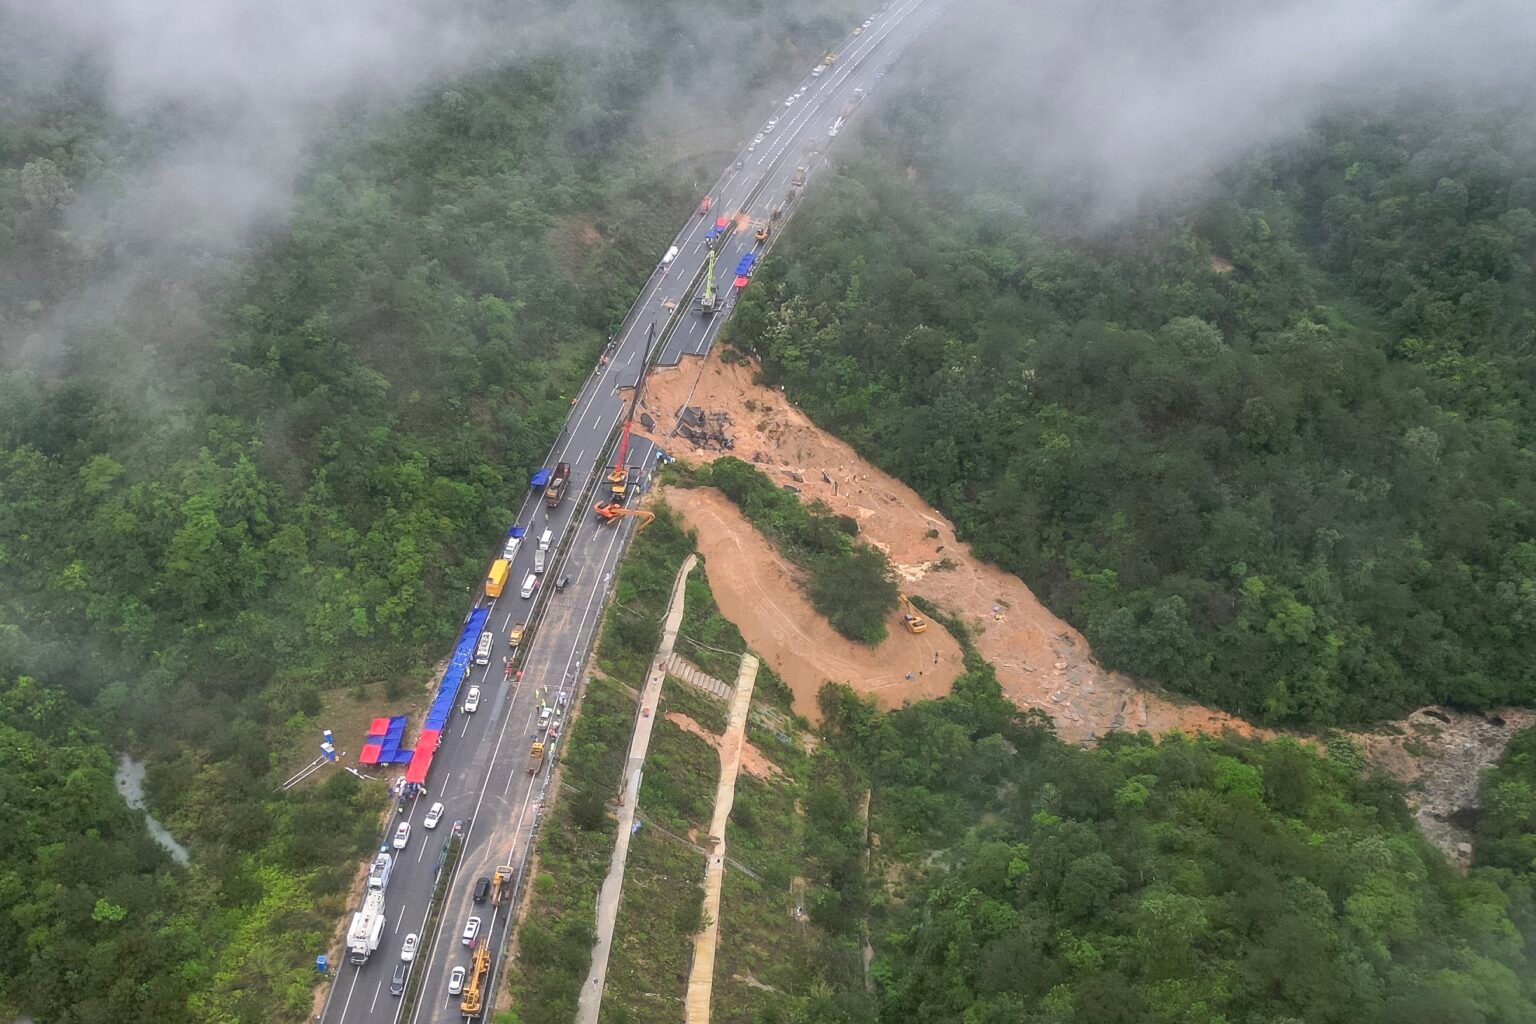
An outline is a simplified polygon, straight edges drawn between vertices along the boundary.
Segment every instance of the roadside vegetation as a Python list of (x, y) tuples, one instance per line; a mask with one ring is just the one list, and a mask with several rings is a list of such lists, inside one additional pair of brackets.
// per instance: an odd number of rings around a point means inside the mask
[[(0, 31), (0, 434), (0, 681), (18, 701), (44, 695), (54, 718), (10, 717), (17, 751), (44, 743), (50, 755), (11, 766), (17, 793), (53, 793), (52, 800), (17, 797), (0, 871), (12, 889), (0, 930), (0, 1016), (108, 1024), (298, 1021), (310, 1017), (315, 962), (356, 898), (355, 871), (375, 844), (383, 789), (340, 774), (281, 797), (275, 785), (313, 756), (329, 707), (360, 683), (385, 683), (393, 700), (415, 692), (452, 638), (487, 561), (601, 347), (698, 195), (693, 180), (712, 180), (740, 129), (727, 118), (672, 118), (666, 110), (705, 89), (713, 102), (743, 103), (753, 89), (777, 90), (847, 24), (853, 5), (795, 4), (715, 19), (705, 52), (673, 46), (686, 4), (603, 3), (626, 31), (545, 46), (426, 89), (398, 110), (342, 117), (293, 171), (295, 201), (245, 247), (204, 248), (202, 238), (119, 239), (115, 218), (94, 219), (87, 197), (123, 196), (117, 215), (135, 231), (177, 220), (173, 212), (134, 208), (133, 176), (181, 126), (177, 108), (121, 118), (104, 91), (114, 77), (82, 60), (49, 65), (45, 48)], [(185, 870), (134, 838), (143, 828), (112, 806), (110, 751), (128, 747), (147, 762), (148, 804), (193, 855)], [(96, 291), (127, 303), (123, 316), (68, 320), (60, 310), (91, 304)], [(753, 74), (724, 88), (714, 72), (746, 55)], [(126, 267), (138, 290), (119, 294)], [(361, 735), (336, 735), (355, 754)]]
[(603, 1018), (642, 1024), (674, 1024), (682, 1018), (694, 934), (703, 927), (703, 892), (708, 828), (719, 776), (718, 753), (703, 739), (663, 719), (655, 722), (637, 807), (644, 824), (632, 838), (622, 900), (615, 927), (604, 994)]
[(835, 514), (821, 502), (806, 503), (743, 460), (728, 455), (706, 465), (689, 469), (675, 468), (674, 479), (685, 485), (693, 483), (717, 487), (740, 508), (749, 521), (773, 541), (781, 553), (806, 573), (805, 591), (814, 606), (844, 638), (870, 645), (878, 644), (886, 635), (886, 623), (898, 603), (898, 593), (888, 561), (880, 550), (856, 540), (858, 526), (853, 518)]
[(1000, 697), (988, 666), (976, 662), (950, 697), (884, 715), (844, 686), (829, 686), (822, 695), (827, 741), (870, 772), (879, 896), (871, 896), (879, 1019), (1069, 1021), (1274, 1020), (1416, 1022), (1521, 1020), (1534, 1014), (1528, 889), (1501, 889), (1497, 874), (1479, 871), (1464, 879), (1417, 833), (1397, 785), (1287, 740), (1270, 743), (1115, 735), (1091, 752), (1064, 744)]
[(1536, 699), (1536, 488), (1530, 311), (1536, 303), (1536, 140), (1522, 103), (1416, 96), (1326, 115), (1289, 140), (1226, 168), (1185, 195), (1097, 224), (1092, 181), (1038, 180), (1019, 165), (1018, 139), (994, 130), (1016, 103), (1027, 122), (1027, 96), (978, 108), (967, 62), (923, 60), (922, 44), (860, 123), (859, 138), (805, 196), (806, 208), (745, 292), (727, 331), (735, 346), (761, 357), (763, 383), (783, 386), (801, 409), (942, 509), (978, 554), (1021, 576), (1045, 602), (1084, 632), (1101, 662), (1248, 717), (1291, 724), (1345, 723), (1389, 717), (1430, 701), (1481, 707)]
[(656, 517), (632, 542), (620, 568), (598, 642), (596, 661), (602, 672), (639, 690), (661, 639), (665, 617), (678, 570), (693, 550), (693, 541), (663, 502), (650, 509)]
[(599, 677), (590, 679), (561, 757), (559, 772), (561, 791), (540, 832), (527, 914), (517, 933), (517, 954), (508, 973), (508, 986), (515, 1007), (526, 1024), (572, 1020), (581, 985), (588, 970), (594, 937), (596, 896), (612, 855), (615, 827), (606, 806), (618, 789), (635, 713), (633, 698), (615, 682)]

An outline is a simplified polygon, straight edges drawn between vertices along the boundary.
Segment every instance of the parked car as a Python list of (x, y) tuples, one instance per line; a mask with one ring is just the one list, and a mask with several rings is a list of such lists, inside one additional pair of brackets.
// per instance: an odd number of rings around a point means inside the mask
[(403, 994), (408, 976), (409, 970), (409, 965), (403, 962), (396, 965), (391, 980), (389, 990), (391, 996), (398, 997)]
[(481, 692), (478, 686), (471, 686), (468, 692), (463, 707), (464, 713), (474, 713), (478, 708), (480, 702)]
[(401, 960), (405, 962), (411, 962), (416, 954), (418, 945), (418, 937), (417, 933), (409, 933), (404, 940), (401, 951)]
[(423, 823), (423, 827), (427, 829), (433, 829), (439, 824), (444, 812), (444, 805), (440, 802), (436, 802), (431, 806), (424, 819)]
[(488, 896), (491, 885), (491, 878), (483, 876), (476, 881), (472, 895), (474, 903), (484, 903)]
[(398, 826), (392, 842), (393, 848), (397, 849), (403, 849), (407, 846), (410, 836), (411, 830), (411, 826), (409, 822), (401, 822)]
[(458, 995), (462, 992), (466, 977), (466, 968), (461, 965), (454, 967), (450, 974), (448, 984), (448, 990), (450, 995)]
[(481, 918), (477, 916), (471, 916), (467, 921), (461, 936), (461, 940), (464, 945), (473, 949), (476, 944), (481, 924)]

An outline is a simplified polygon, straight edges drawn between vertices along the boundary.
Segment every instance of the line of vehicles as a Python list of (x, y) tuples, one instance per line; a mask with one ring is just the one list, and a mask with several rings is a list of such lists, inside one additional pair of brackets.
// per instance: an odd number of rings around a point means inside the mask
[[(470, 1017), (482, 1013), (492, 954), (482, 937), (492, 935), (498, 908), (510, 904), (516, 884), (514, 866), (503, 864), (473, 882), (471, 911), (459, 934), (461, 944), (470, 954), (468, 963), (453, 964), (448, 973), (448, 994), (460, 998), (460, 1011)], [(397, 862), (413, 839), (411, 822), (402, 820), (370, 865), (360, 904), (345, 935), (349, 963), (362, 966), (378, 951), (387, 930), (387, 890)], [(555, 556), (553, 531), (546, 528), (534, 542), (522, 525), (513, 525), (485, 578), (484, 597), (488, 602), (501, 598), (512, 585), (523, 600), (533, 600)], [(626, 516), (642, 517), (642, 528), (652, 515), (626, 506), (644, 478), (643, 468), (626, 465), (631, 425), (639, 405), (657, 327), (653, 324), (610, 472), (596, 482), (597, 501), (592, 510), (600, 522), (613, 523)], [(788, 197), (759, 222), (751, 220), (744, 209), (734, 216), (718, 215), (708, 236), (707, 299), (700, 305), (703, 312), (714, 311), (714, 260), (736, 229), (754, 230), (757, 244), (766, 243), (785, 210), (804, 186), (815, 145), (800, 166), (794, 168)], [(550, 706), (540, 691), (537, 726), (530, 740), (526, 769), (529, 775), (538, 774), (558, 739), (570, 695), (561, 689)], [(562, 461), (534, 472), (529, 485), (542, 492), (545, 510), (559, 510), (572, 487), (573, 467)], [(392, 996), (402, 997), (421, 943), (416, 931), (404, 936), (388, 988)], [(767, 121), (747, 149), (763, 143), (809, 88), (801, 85)], [(735, 264), (734, 290), (743, 289), (761, 262), (758, 252), (748, 251)], [(827, 134), (835, 138), (866, 93), (857, 87), (838, 113)], [(473, 664), (487, 666), (496, 648), (494, 632), (483, 630), (474, 649)], [(514, 659), (523, 651), (527, 621), (507, 625), (507, 643)], [(910, 633), (924, 633), (928, 624), (903, 597), (902, 624)], [(523, 544), (535, 542), (531, 570), (519, 581), (511, 578)], [(445, 814), (444, 803), (433, 803), (419, 826), (430, 831), (438, 828)], [(461, 706), (463, 714), (475, 714), (482, 698), (481, 686), (470, 686)], [(828, 51), (810, 73), (817, 80), (838, 63), (838, 54)], [(718, 214), (711, 196), (705, 195), (697, 208), (701, 217)], [(661, 259), (662, 269), (669, 267), (680, 253), (675, 245)], [(453, 840), (462, 838), (465, 821), (453, 822)], [(873, 16), (853, 31), (856, 36), (873, 23)], [(488, 919), (479, 907), (492, 903)], [(556, 583), (557, 592), (569, 581), (563, 578)]]

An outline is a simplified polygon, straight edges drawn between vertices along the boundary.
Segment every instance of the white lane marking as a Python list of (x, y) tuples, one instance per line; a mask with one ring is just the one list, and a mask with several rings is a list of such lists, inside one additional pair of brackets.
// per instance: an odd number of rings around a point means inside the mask
[(375, 992), (369, 1008), (369, 1012), (372, 1013), (376, 1007), (379, 995), (382, 990), (382, 978), (376, 986)]
[[(348, 988), (346, 997), (341, 1008), (341, 1019), (345, 1020), (346, 1015), (352, 996), (356, 989), (358, 980), (360, 976), (358, 972), (354, 970), (351, 975), (351, 982)], [(338, 972), (344, 968), (338, 966)], [(345, 962), (345, 956), (342, 961)]]
[(504, 623), (503, 628), (503, 632), (506, 632), (509, 628), (513, 613), (509, 612)]

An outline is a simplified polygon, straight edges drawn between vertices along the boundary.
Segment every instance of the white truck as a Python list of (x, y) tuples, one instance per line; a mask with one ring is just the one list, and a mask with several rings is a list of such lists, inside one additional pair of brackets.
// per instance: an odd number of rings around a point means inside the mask
[(387, 886), (393, 868), (393, 856), (387, 852), (382, 852), (377, 855), (369, 873), (366, 890), (370, 892), (376, 891), (383, 892)]
[(347, 938), (349, 961), (355, 965), (364, 964), (379, 947), (386, 924), (386, 917), (383, 891), (368, 891), (361, 910), (354, 914)]

